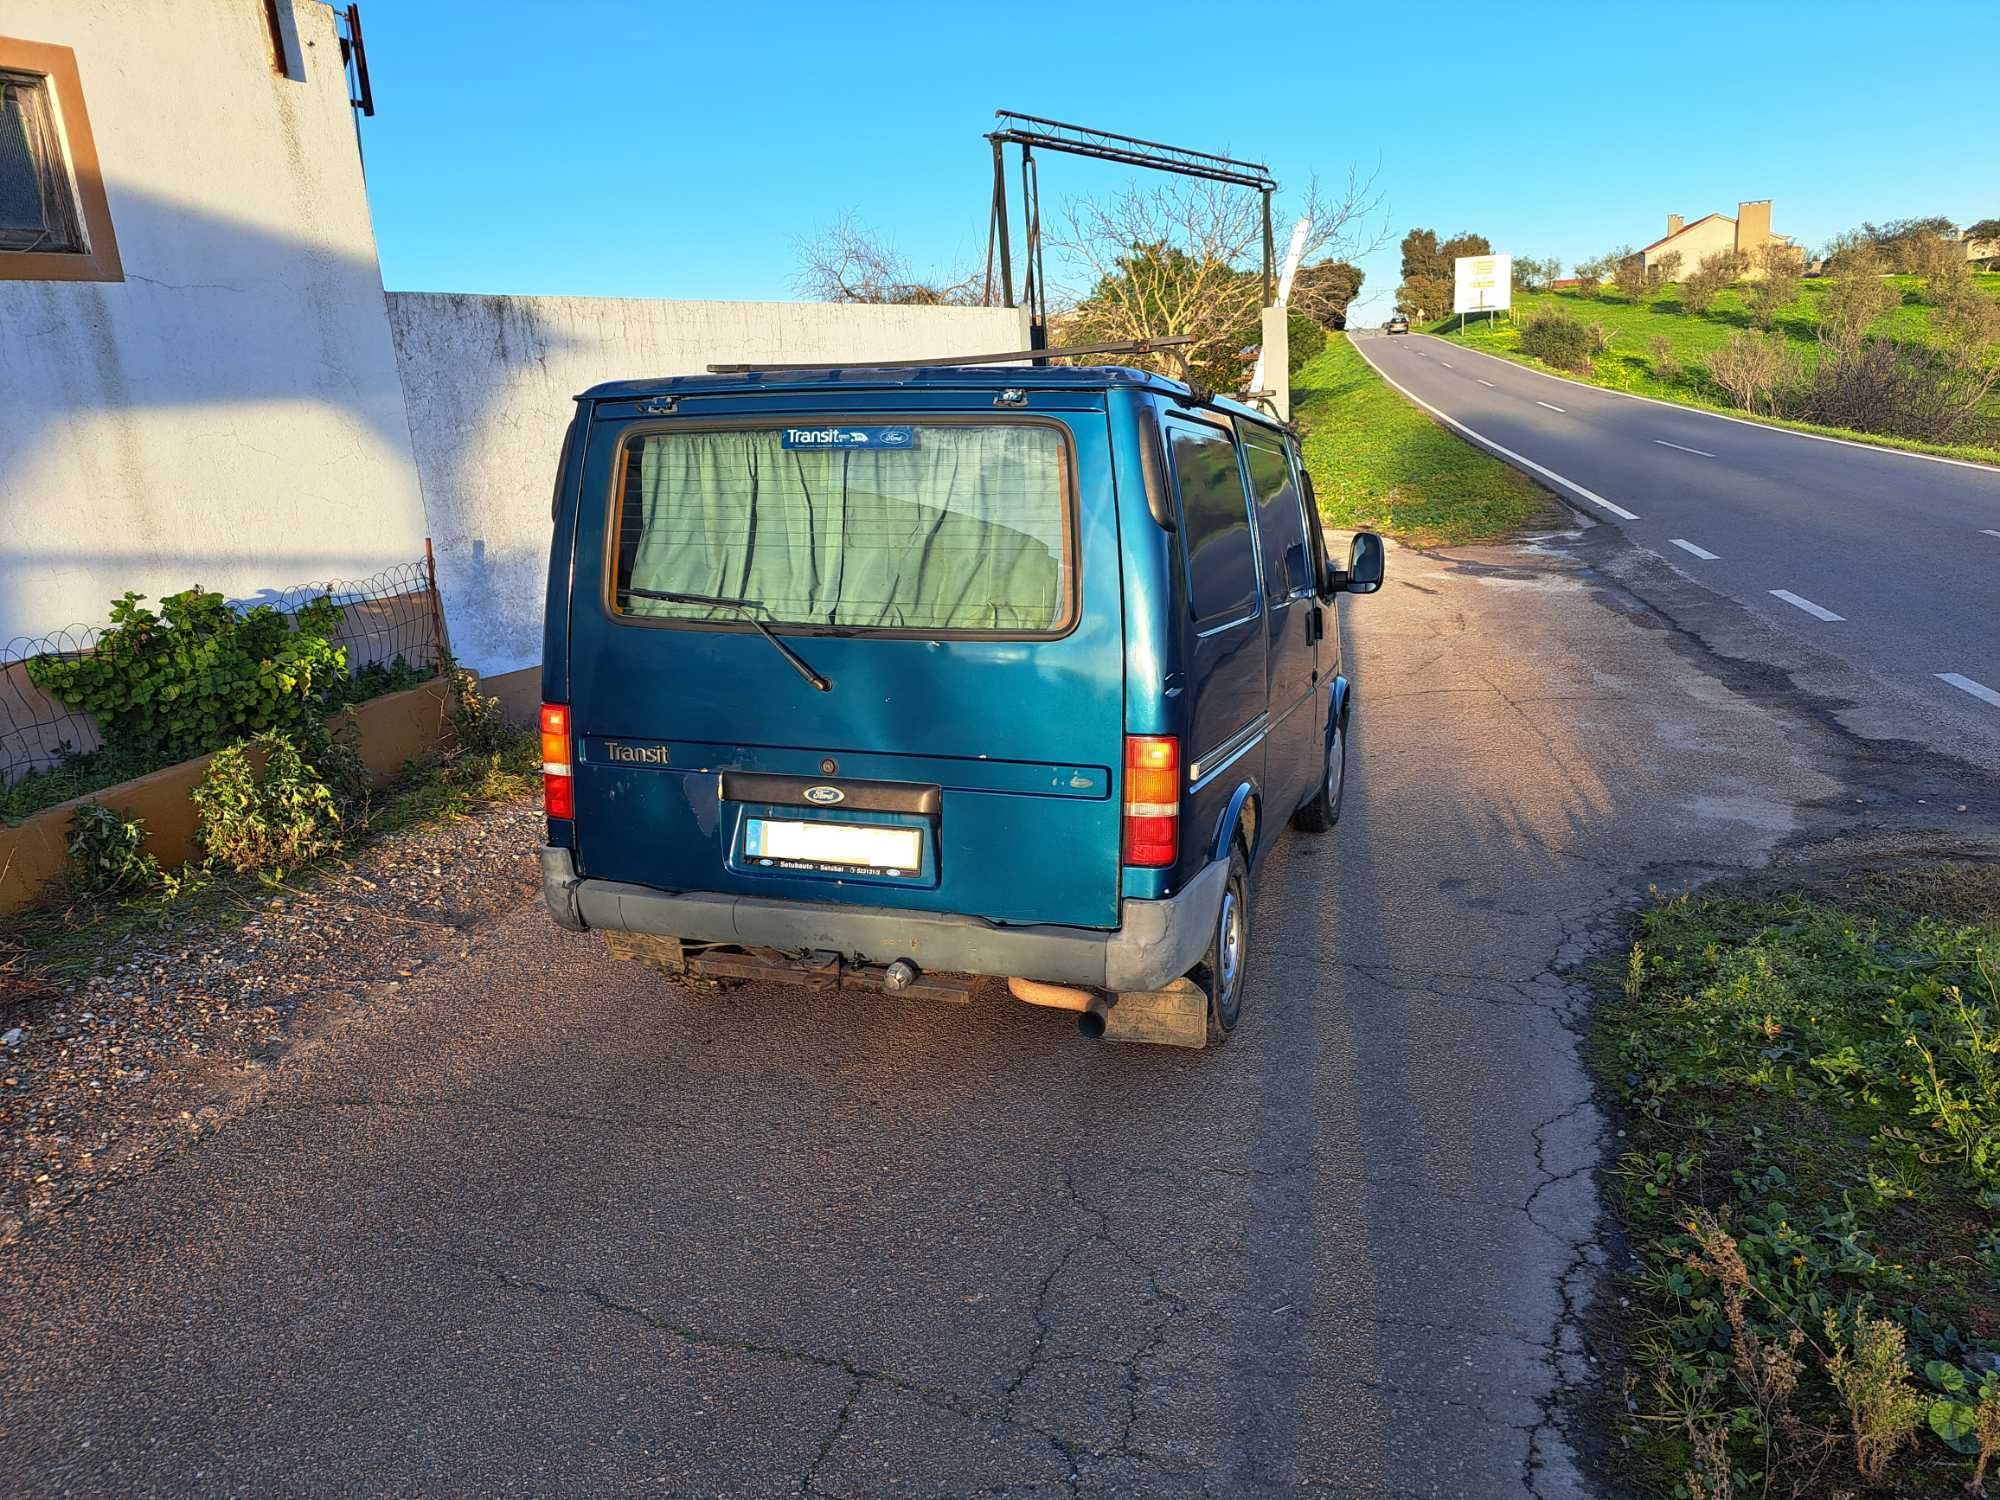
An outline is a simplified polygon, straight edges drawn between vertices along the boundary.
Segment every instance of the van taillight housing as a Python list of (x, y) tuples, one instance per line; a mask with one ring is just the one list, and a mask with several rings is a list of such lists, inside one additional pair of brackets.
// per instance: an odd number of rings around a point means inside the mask
[(1177, 739), (1169, 736), (1127, 736), (1125, 740), (1122, 836), (1123, 862), (1128, 865), (1155, 868), (1169, 867), (1177, 861), (1180, 801), (1180, 753)]
[(574, 798), (568, 705), (545, 703), (540, 708), (540, 735), (544, 780), (545, 813), (550, 818), (571, 819), (574, 815)]

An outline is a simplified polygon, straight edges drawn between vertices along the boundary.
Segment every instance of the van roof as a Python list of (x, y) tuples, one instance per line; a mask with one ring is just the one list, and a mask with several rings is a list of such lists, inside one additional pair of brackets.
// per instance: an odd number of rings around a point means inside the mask
[(603, 382), (580, 393), (576, 400), (599, 402), (638, 400), (654, 395), (741, 394), (763, 391), (900, 388), (959, 389), (1105, 389), (1121, 385), (1137, 386), (1184, 401), (1213, 406), (1268, 425), (1282, 425), (1269, 413), (1225, 397), (1199, 397), (1188, 384), (1153, 372), (1125, 366), (948, 365), (942, 364), (913, 368), (879, 368), (863, 365), (656, 377)]

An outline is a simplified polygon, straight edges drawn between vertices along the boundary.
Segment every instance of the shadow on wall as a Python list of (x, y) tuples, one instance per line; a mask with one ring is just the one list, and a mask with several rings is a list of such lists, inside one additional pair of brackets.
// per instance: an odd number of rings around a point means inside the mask
[[(102, 620), (109, 600), (130, 588), (154, 597), (199, 583), (239, 598), (302, 579), (362, 577), (421, 556), (428, 526), (402, 384), (374, 255), (296, 235), (205, 212), (132, 187), (113, 185), (112, 205), (127, 266), (124, 283), (0, 281), (0, 577), (0, 639)], [(459, 409), (483, 425), (504, 390), (462, 392)]]

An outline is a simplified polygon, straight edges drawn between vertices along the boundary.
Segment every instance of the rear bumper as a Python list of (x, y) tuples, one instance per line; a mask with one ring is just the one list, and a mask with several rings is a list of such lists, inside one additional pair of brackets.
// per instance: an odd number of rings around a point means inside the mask
[(578, 877), (570, 849), (541, 848), (544, 895), (555, 922), (571, 930), (606, 929), (755, 947), (836, 952), (850, 959), (880, 964), (907, 958), (924, 970), (1014, 977), (1122, 991), (1160, 990), (1196, 965), (1212, 941), (1227, 870), (1226, 862), (1213, 862), (1175, 896), (1162, 900), (1126, 900), (1121, 903), (1121, 926), (1113, 932), (1053, 925), (1007, 926), (968, 916), (889, 908), (799, 903), (711, 893), (671, 893), (637, 885)]

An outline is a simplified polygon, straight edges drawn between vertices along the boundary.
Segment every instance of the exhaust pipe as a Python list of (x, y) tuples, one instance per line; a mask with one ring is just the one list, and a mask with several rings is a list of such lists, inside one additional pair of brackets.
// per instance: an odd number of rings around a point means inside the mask
[(1109, 1013), (1117, 999), (1115, 994), (1099, 994), (1092, 997), (1089, 1004), (1077, 1014), (1077, 1026), (1080, 1034), (1087, 1039), (1094, 1040), (1101, 1039), (1106, 1031)]

